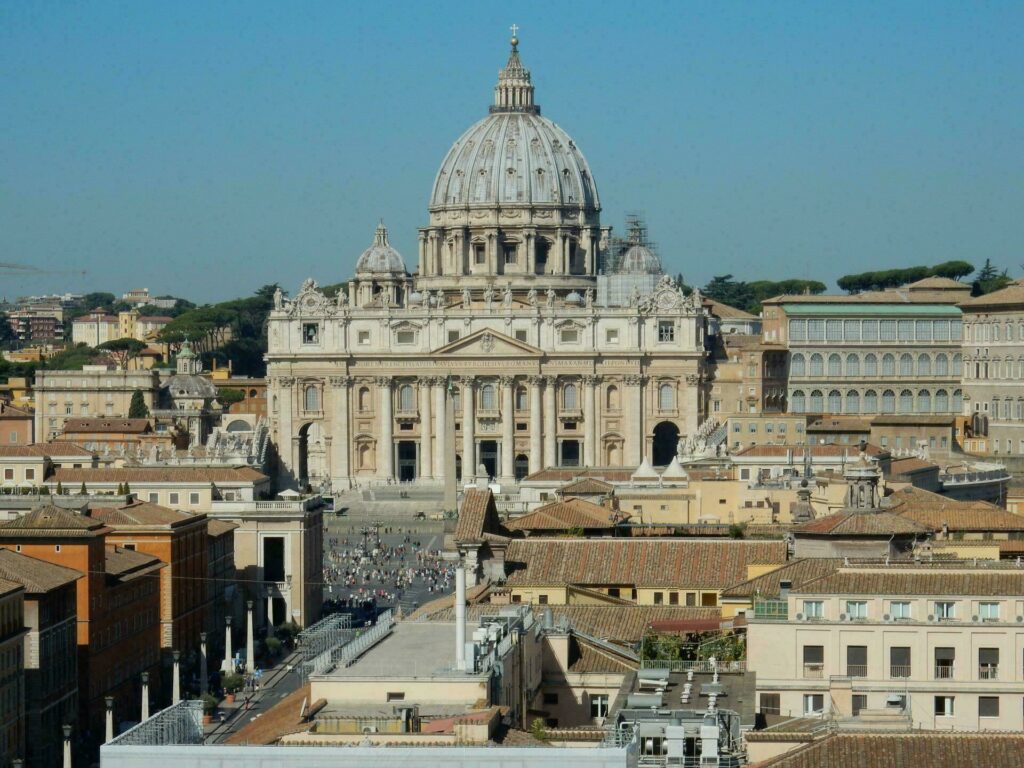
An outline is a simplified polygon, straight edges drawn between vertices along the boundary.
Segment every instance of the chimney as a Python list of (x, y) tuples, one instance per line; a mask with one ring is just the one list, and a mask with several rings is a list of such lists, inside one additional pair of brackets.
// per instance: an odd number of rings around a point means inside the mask
[(456, 668), (461, 671), (465, 671), (466, 667), (465, 651), (466, 637), (466, 576), (464, 568), (460, 562), (456, 570), (456, 594), (455, 607), (456, 635), (455, 639), (456, 647)]

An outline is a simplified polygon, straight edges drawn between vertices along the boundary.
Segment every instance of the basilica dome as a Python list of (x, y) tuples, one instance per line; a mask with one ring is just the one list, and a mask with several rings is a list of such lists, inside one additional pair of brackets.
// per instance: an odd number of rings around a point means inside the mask
[(622, 256), (617, 272), (626, 275), (641, 275), (645, 274), (656, 275), (661, 275), (663, 271), (660, 260), (654, 252), (644, 245), (634, 243)]
[(406, 268), (402, 256), (389, 244), (387, 230), (382, 221), (376, 229), (373, 244), (363, 252), (357, 262), (356, 269), (356, 274), (406, 274)]
[(586, 160), (570, 136), (556, 124), (540, 115), (540, 107), (534, 104), (530, 73), (521, 64), (517, 48), (518, 40), (513, 37), (511, 54), (505, 68), (500, 71), (494, 104), (486, 117), (469, 128), (455, 143), (446, 156), (435, 179), (430, 201), (431, 210), (472, 206), (570, 206), (593, 210), (601, 209), (597, 189)]

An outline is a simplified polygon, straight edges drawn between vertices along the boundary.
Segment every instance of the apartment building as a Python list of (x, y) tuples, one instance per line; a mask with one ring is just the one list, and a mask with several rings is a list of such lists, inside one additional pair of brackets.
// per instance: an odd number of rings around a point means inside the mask
[(14, 407), (4, 401), (0, 401), (0, 445), (27, 445), (34, 442), (34, 420), (32, 411)]
[(62, 726), (77, 724), (78, 694), (76, 582), (84, 576), (82, 572), (23, 555), (9, 549), (0, 549), (0, 578), (21, 584), (24, 588), (24, 624), (26, 631), (24, 638), (26, 763), (31, 766), (56, 766), (61, 762), (63, 745)]
[(968, 426), (970, 430), (966, 446), (971, 452), (996, 455), (1024, 455), (1024, 390), (1020, 387), (1024, 374), (1024, 281), (1018, 281), (994, 293), (968, 299), (960, 304), (964, 322), (963, 349), (964, 361), (965, 415), (969, 417)]
[(120, 338), (118, 318), (101, 309), (98, 309), (76, 318), (72, 322), (72, 343), (77, 344), (84, 344), (89, 347), (97, 347), (101, 344)]
[(147, 407), (152, 411), (157, 403), (160, 380), (156, 371), (123, 371), (104, 365), (88, 365), (79, 370), (49, 371), (37, 371), (35, 383), (35, 434), (41, 439), (52, 439), (62, 431), (65, 420), (75, 417), (87, 417), (128, 418), (132, 395), (140, 390)]
[(962, 409), (962, 319), (958, 303), (969, 297), (970, 286), (942, 278), (926, 278), (903, 288), (845, 296), (782, 296), (763, 302), (765, 342), (784, 345), (789, 351), (787, 410), (794, 413), (825, 414), (959, 414)]
[(915, 727), (930, 730), (1022, 730), (1024, 724), (1024, 570), (1015, 565), (961, 561), (930, 564), (895, 562), (838, 566), (837, 570), (795, 587), (783, 581), (778, 599), (754, 601), (754, 611), (748, 613), (748, 666), (756, 670), (759, 708), (762, 713), (802, 715), (825, 713), (851, 717), (866, 709), (903, 709)]
[(24, 608), (25, 588), (21, 583), (0, 577), (0, 764), (9, 765), (11, 760), (23, 757), (25, 748), (25, 717)]

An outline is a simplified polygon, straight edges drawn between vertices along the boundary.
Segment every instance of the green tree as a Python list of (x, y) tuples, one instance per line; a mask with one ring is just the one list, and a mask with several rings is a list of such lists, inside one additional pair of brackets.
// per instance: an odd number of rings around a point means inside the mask
[(57, 483), (56, 490), (56, 494), (59, 495), (63, 495), (64, 491), (62, 484), (59, 480)]
[(972, 296), (978, 296), (987, 294), (1001, 289), (1012, 283), (1005, 269), (1000, 273), (996, 267), (992, 265), (990, 259), (986, 259), (985, 263), (979, 271), (977, 276), (972, 286)]
[(137, 389), (133, 393), (129, 407), (128, 418), (136, 419), (141, 418), (150, 418), (150, 412), (148, 407), (145, 402), (144, 395), (141, 390)]
[(105, 342), (99, 345), (96, 349), (106, 352), (116, 363), (121, 370), (127, 370), (129, 363), (137, 357), (146, 346), (145, 342), (132, 338), (122, 338)]
[(228, 408), (232, 405), (245, 399), (245, 391), (235, 388), (219, 388), (217, 398), (221, 404)]
[(958, 280), (968, 276), (975, 271), (975, 267), (968, 262), (960, 260), (954, 260), (941, 263), (932, 268), (933, 275)]
[(79, 491), (79, 495), (87, 495), (88, 491), (86, 485), (84, 481), (82, 481)]

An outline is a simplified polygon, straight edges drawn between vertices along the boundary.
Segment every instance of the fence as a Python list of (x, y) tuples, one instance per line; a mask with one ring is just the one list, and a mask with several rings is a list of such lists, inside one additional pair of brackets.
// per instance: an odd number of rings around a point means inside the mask
[(641, 659), (641, 669), (667, 669), (671, 672), (689, 672), (711, 674), (717, 670), (720, 674), (729, 673), (742, 673), (746, 671), (746, 660), (726, 661), (716, 661), (714, 667), (709, 660), (689, 660)]

